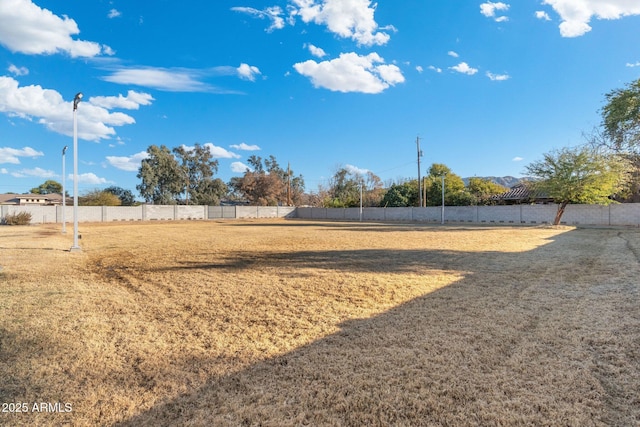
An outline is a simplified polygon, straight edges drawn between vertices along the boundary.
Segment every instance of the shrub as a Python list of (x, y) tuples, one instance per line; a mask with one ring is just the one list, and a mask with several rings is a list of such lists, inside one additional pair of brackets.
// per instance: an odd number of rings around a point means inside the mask
[(29, 225), (33, 216), (27, 212), (21, 212), (19, 213), (11, 214), (7, 214), (0, 222), (3, 225)]

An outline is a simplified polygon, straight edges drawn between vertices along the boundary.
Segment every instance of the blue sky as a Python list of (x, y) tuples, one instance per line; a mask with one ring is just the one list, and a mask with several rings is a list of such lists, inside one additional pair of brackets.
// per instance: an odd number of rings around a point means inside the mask
[(308, 192), (317, 190), (341, 166), (374, 172), (385, 181), (417, 176), (416, 137), (421, 137), (423, 173), (432, 162), (444, 163), (460, 176), (522, 176), (526, 165), (552, 149), (583, 143), (583, 134), (598, 126), (605, 93), (640, 78), (640, 0), (530, 0), (516, 2), (397, 0), (332, 0), (106, 1), (0, 0), (0, 192), (25, 192), (48, 179), (61, 180), (61, 149), (68, 144), (67, 171), (72, 171), (72, 100), (78, 91), (85, 95), (78, 108), (80, 192), (115, 185), (135, 191), (137, 169), (148, 145), (187, 146), (206, 144), (219, 162), (218, 176), (226, 181), (243, 173), (250, 155), (275, 156), (281, 164), (304, 176)]

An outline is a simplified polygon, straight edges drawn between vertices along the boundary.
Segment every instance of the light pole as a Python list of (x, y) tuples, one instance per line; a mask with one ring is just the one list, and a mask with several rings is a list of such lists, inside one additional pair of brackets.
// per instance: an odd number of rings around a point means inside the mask
[(83, 96), (84, 95), (80, 92), (75, 95), (73, 102), (73, 134), (74, 156), (74, 194), (73, 198), (74, 202), (73, 214), (74, 218), (74, 240), (73, 245), (70, 250), (72, 252), (79, 252), (81, 249), (78, 244), (78, 155), (77, 132), (77, 107)]
[(444, 218), (445, 210), (445, 174), (443, 174), (442, 177), (442, 200), (441, 219), (441, 224), (444, 224), (445, 222), (445, 216)]
[(66, 219), (65, 215), (66, 207), (66, 201), (65, 182), (66, 178), (65, 175), (66, 174), (65, 169), (66, 163), (65, 156), (68, 146), (64, 146), (62, 153), (62, 233), (66, 235)]
[(363, 217), (363, 191), (364, 181), (361, 181), (360, 184), (360, 202), (359, 217), (359, 221), (362, 221)]
[(420, 137), (417, 137), (416, 141), (417, 147), (417, 153), (418, 175), (418, 181), (419, 189), (418, 187), (419, 203), (419, 207), (423, 207), (422, 189), (422, 185), (420, 173), (421, 172), (420, 167), (421, 169), (420, 159), (423, 155), (423, 153), (421, 149), (420, 148)]

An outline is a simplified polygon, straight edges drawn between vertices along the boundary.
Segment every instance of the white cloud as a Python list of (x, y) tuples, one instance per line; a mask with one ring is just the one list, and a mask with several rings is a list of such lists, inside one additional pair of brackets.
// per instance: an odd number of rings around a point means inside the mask
[(111, 47), (107, 46), (103, 46), (103, 51), (105, 55), (111, 56), (115, 55), (116, 52)]
[[(374, 18), (376, 4), (372, 5), (370, 0), (291, 0), (294, 5), (290, 10), (291, 17), (299, 16), (305, 23), (313, 22), (319, 25), (326, 25), (331, 32), (345, 38), (349, 38), (364, 46), (385, 45), (391, 37), (386, 33), (377, 31), (379, 27)], [(387, 25), (387, 29), (396, 29)]]
[(237, 173), (243, 173), (247, 171), (247, 170), (251, 171), (252, 169), (248, 166), (241, 162), (233, 162), (230, 166), (232, 172)]
[(29, 74), (29, 70), (25, 67), (18, 67), (13, 64), (10, 64), (8, 71), (12, 74), (16, 75), (17, 76), (22, 76), (27, 75)]
[[(19, 87), (19, 83), (11, 77), (0, 76), (0, 112), (27, 120), (34, 121), (57, 133), (72, 136), (73, 130), (72, 101), (65, 101), (57, 91), (43, 88), (37, 85)], [(112, 137), (116, 133), (114, 127), (135, 123), (134, 117), (118, 112), (111, 112), (106, 108), (86, 102), (79, 105), (78, 112), (78, 135), (80, 139), (95, 141)]]
[(517, 162), (523, 161), (525, 159), (521, 157), (514, 157), (512, 160), (512, 161)]
[(316, 57), (321, 58), (327, 55), (325, 51), (321, 48), (317, 47), (312, 44), (308, 44), (304, 46), (307, 47), (312, 55)]
[(127, 157), (107, 156), (106, 158), (108, 163), (112, 166), (118, 169), (126, 171), (138, 171), (141, 165), (141, 160), (148, 158), (148, 153), (144, 151)]
[(547, 21), (550, 21), (551, 19), (547, 12), (543, 11), (536, 11), (535, 14), (536, 18)]
[(385, 25), (387, 26), (378, 27), (382, 30), (387, 31), (387, 30), (396, 33), (398, 32), (398, 30), (395, 26), (391, 25)]
[(418, 66), (415, 67), (415, 68), (418, 73), (422, 73), (424, 70), (424, 68), (423, 67), (418, 65)]
[(432, 65), (431, 65), (427, 67), (429, 68), (427, 69), (429, 69), (438, 73), (441, 73), (442, 71), (442, 69), (438, 67), (436, 67)]
[(466, 62), (461, 62), (461, 63), (455, 66), (448, 68), (462, 74), (473, 75), (477, 73), (478, 69), (470, 67)]
[(8, 174), (8, 170), (5, 168), (0, 168), (0, 174)]
[(0, 5), (0, 43), (13, 52), (18, 52), (26, 54), (53, 54), (61, 52), (67, 53), (72, 57), (95, 57), (105, 52), (105, 47), (98, 43), (74, 39), (73, 36), (78, 35), (80, 31), (75, 21), (67, 16), (60, 17), (54, 14), (49, 10), (41, 8), (29, 0), (1, 0)]
[[(222, 147), (217, 146), (211, 143), (206, 143), (202, 145), (209, 150), (213, 158), (240, 158), (241, 156), (235, 153), (229, 151)], [(183, 145), (186, 150), (191, 150), (195, 147), (190, 147)]]
[[(82, 174), (78, 174), (78, 183), (81, 184), (99, 185), (100, 184), (110, 184), (114, 183), (103, 178), (99, 177), (93, 173), (86, 173)], [(73, 181), (73, 174), (69, 174), (69, 180)]]
[(91, 97), (89, 101), (91, 104), (109, 109), (119, 108), (133, 110), (138, 110), (141, 105), (150, 105), (155, 99), (149, 94), (137, 92), (130, 90), (125, 98), (121, 93), (117, 97), (113, 96), (103, 96)]
[(271, 25), (265, 30), (268, 32), (272, 32), (273, 30), (280, 29), (284, 28), (285, 22), (281, 15), (283, 14), (283, 10), (277, 6), (269, 7), (263, 10), (261, 10), (249, 7), (232, 7), (231, 10), (238, 12), (249, 14), (261, 19), (268, 19), (271, 21)]
[(318, 63), (312, 60), (295, 64), (294, 68), (299, 73), (310, 78), (314, 86), (341, 92), (357, 92), (375, 94), (379, 93), (391, 86), (406, 81), (400, 70), (396, 65), (385, 65), (383, 59), (376, 52), (362, 57), (355, 53), (342, 53), (339, 58), (329, 61), (325, 61)]
[(392, 24), (380, 27), (375, 20), (374, 15), (377, 4), (372, 4), (370, 0), (291, 0), (287, 8), (288, 16), (285, 20), (283, 8), (276, 6), (270, 7), (261, 10), (250, 7), (231, 7), (233, 11), (249, 14), (261, 19), (270, 19), (271, 25), (265, 30), (269, 32), (284, 28), (287, 23), (294, 25), (297, 17), (306, 23), (312, 22), (319, 25), (324, 25), (333, 33), (344, 38), (349, 38), (364, 46), (383, 45), (389, 41), (390, 37), (387, 33), (378, 30), (396, 32), (397, 30)]
[(510, 5), (500, 2), (494, 3), (490, 1), (480, 5), (481, 14), (489, 18), (494, 18), (498, 22), (503, 22), (508, 20), (507, 16), (496, 16), (496, 11), (501, 11), (506, 12), (510, 7)]
[(121, 12), (115, 9), (111, 9), (108, 14), (108, 18), (112, 19), (118, 17), (119, 17), (122, 15)]
[[(207, 84), (201, 81), (204, 73), (202, 71), (177, 68), (169, 69), (165, 68), (143, 67), (137, 68), (121, 68), (113, 71), (109, 76), (103, 77), (103, 80), (114, 83), (147, 87), (170, 92), (210, 92), (214, 89)], [(228, 75), (232, 71), (227, 71)]]
[(626, 66), (632, 68), (636, 67), (640, 67), (640, 61), (639, 61), (635, 63), (627, 63)]
[(258, 151), (262, 149), (257, 145), (249, 145), (243, 142), (244, 143), (232, 145), (231, 144), (230, 148), (238, 150), (247, 151)]
[(167, 68), (146, 66), (113, 68), (110, 75), (102, 77), (103, 80), (124, 85), (134, 85), (152, 88), (159, 90), (173, 92), (192, 92), (215, 93), (239, 93), (234, 91), (217, 88), (205, 82), (205, 78), (221, 76), (234, 76), (253, 81), (261, 72), (257, 67), (242, 63), (239, 67), (229, 66), (222, 66), (205, 69)]
[(369, 171), (368, 169), (360, 168), (353, 165), (347, 164), (346, 166), (345, 164), (345, 168), (350, 174), (357, 175), (366, 175)]
[(45, 155), (43, 152), (37, 151), (30, 147), (25, 147), (21, 149), (16, 149), (8, 147), (0, 147), (0, 163), (20, 164), (19, 157), (28, 157), (33, 158)]
[(588, 32), (592, 29), (589, 23), (592, 17), (599, 19), (606, 19), (610, 20), (619, 19), (625, 16), (640, 15), (640, 3), (636, 0), (544, 0), (543, 3), (549, 5), (560, 15), (562, 22), (559, 27), (562, 37), (576, 37), (581, 36)]
[(457, 58), (459, 57), (459, 54), (457, 52), (453, 51), (449, 51), (447, 54), (452, 57)]
[(54, 171), (42, 169), (42, 168), (37, 167), (32, 169), (23, 169), (18, 172), (13, 174), (13, 176), (18, 177), (23, 177), (30, 176), (42, 178), (51, 178), (56, 176), (56, 173)]
[(256, 77), (261, 74), (260, 70), (257, 67), (248, 65), (249, 64), (242, 63), (237, 69), (238, 76), (244, 80), (255, 81)]
[(505, 81), (511, 78), (510, 77), (508, 74), (497, 74), (497, 75), (490, 72), (487, 72), (486, 74), (489, 79), (493, 81)]

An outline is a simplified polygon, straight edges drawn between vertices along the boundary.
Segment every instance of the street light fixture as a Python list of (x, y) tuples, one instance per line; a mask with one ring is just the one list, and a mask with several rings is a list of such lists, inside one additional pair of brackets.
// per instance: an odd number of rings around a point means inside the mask
[(73, 198), (74, 202), (73, 214), (74, 218), (74, 240), (73, 245), (70, 250), (72, 252), (77, 252), (81, 251), (78, 242), (78, 155), (77, 132), (77, 107), (83, 96), (84, 95), (80, 92), (75, 95), (73, 102), (73, 134), (74, 156), (74, 194)]
[(62, 233), (66, 235), (66, 219), (65, 215), (66, 207), (66, 202), (65, 181), (66, 180), (65, 173), (66, 175), (65, 169), (66, 163), (65, 156), (68, 146), (64, 146), (62, 153)]

